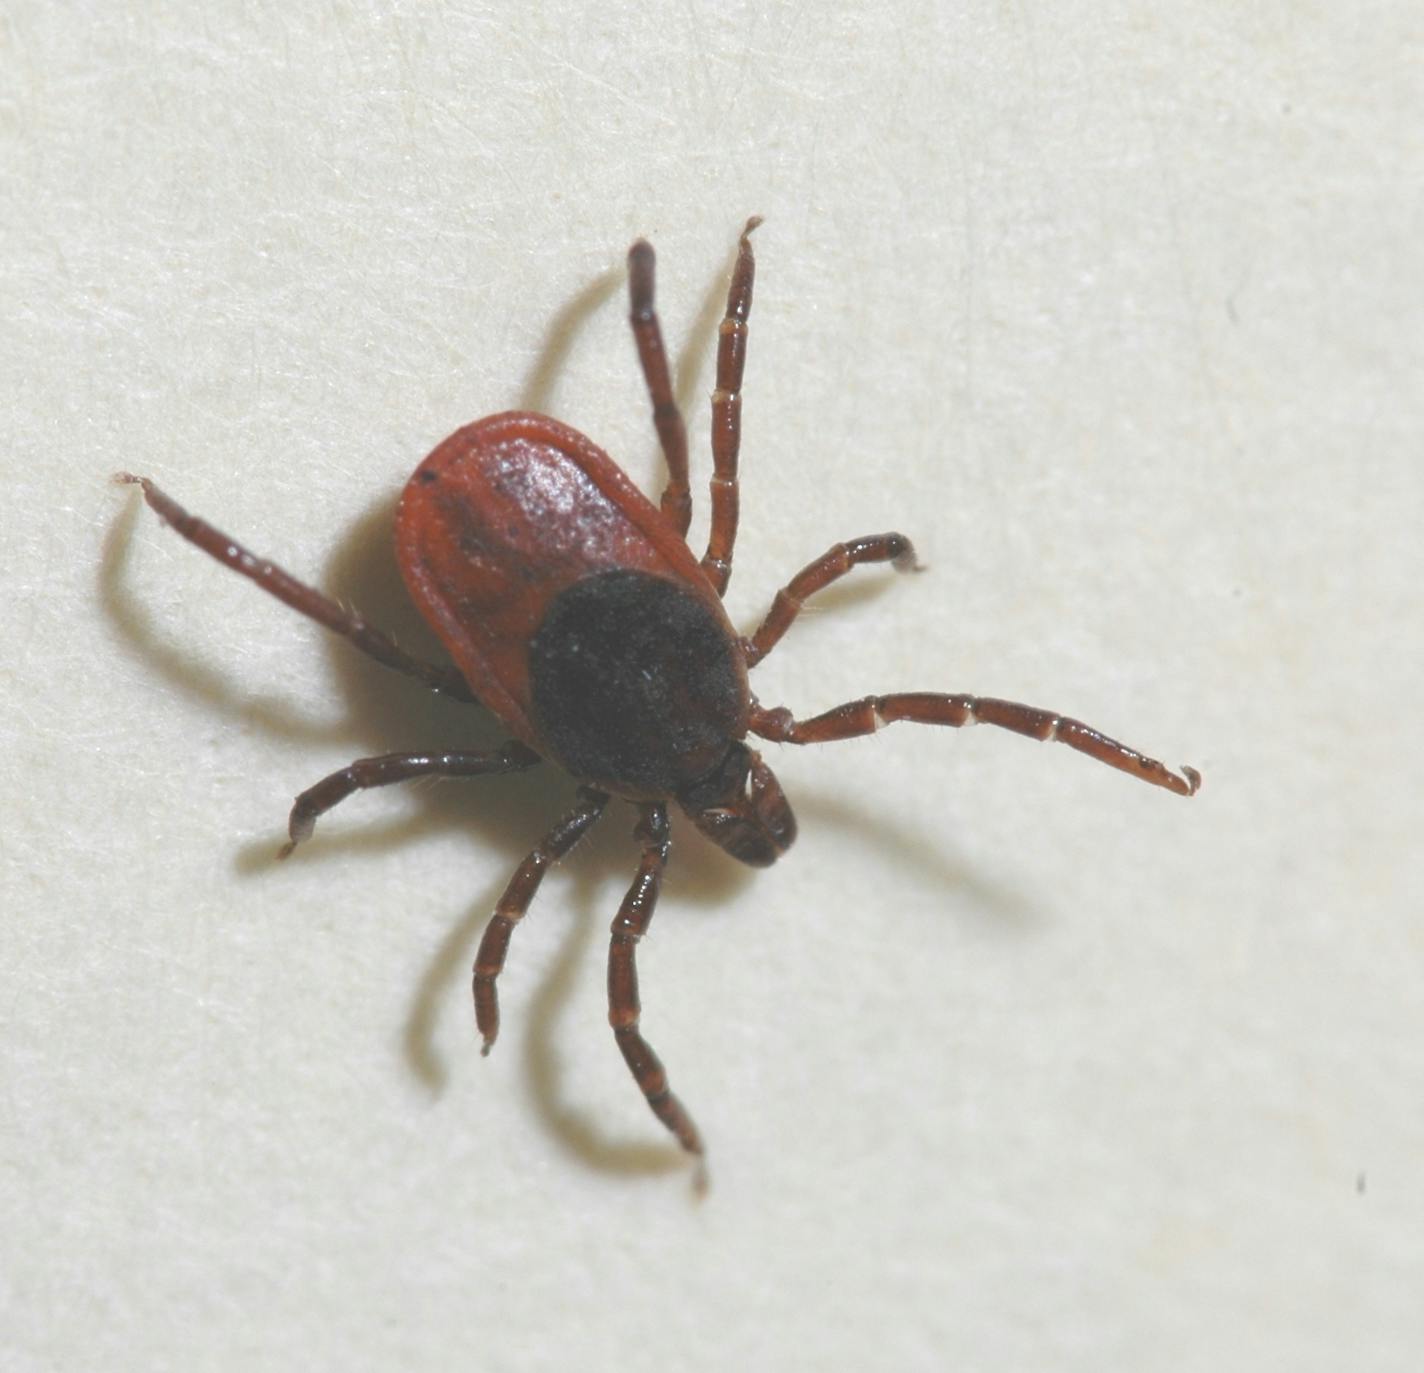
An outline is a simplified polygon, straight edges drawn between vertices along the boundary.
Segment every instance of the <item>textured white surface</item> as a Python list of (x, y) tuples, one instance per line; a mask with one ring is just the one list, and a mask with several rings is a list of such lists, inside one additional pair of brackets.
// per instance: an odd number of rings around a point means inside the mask
[[(740, 5), (57, 5), (19, 0), (0, 17), (0, 381), (5, 397), (3, 538), (0, 1297), (6, 1369), (1415, 1369), (1424, 1340), (1424, 925), (1420, 919), (1424, 278), (1424, 37), (1417, 4)], [(776, 759), (804, 826), (799, 847), (769, 874), (743, 874), (684, 830), (643, 965), (646, 1028), (710, 1140), (713, 1190), (702, 1205), (625, 1074), (603, 1019), (602, 935), (634, 857), (620, 814), (548, 886), (510, 956), (501, 1045), (479, 1060), (465, 986), (475, 938), (508, 871), (569, 793), (553, 776), (356, 798), (287, 866), (271, 862), (291, 795), (353, 755), (491, 737), (488, 723), (387, 678), (177, 540), (106, 478), (120, 466), (150, 473), (193, 509), (420, 642), (391, 572), (387, 521), (403, 478), (436, 440), (477, 414), (534, 404), (588, 431), (651, 487), (658, 465), (623, 310), (622, 251), (641, 232), (658, 244), (663, 322), (683, 361), (701, 497), (710, 332), (737, 225), (764, 213), (746, 399), (743, 537), (729, 604), (748, 624), (784, 577), (836, 538), (899, 526), (932, 570), (904, 583), (872, 571), (825, 600), (757, 675), (761, 696), (810, 711), (867, 691), (919, 686), (1011, 695), (1074, 713), (1207, 778), (1190, 804), (998, 731), (914, 731)]]

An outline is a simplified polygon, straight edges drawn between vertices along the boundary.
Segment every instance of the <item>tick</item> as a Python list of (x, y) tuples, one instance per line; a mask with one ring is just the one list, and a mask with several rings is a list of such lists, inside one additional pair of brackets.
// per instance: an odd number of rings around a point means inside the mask
[(753, 217), (741, 234), (719, 335), (711, 428), (712, 467), (710, 540), (700, 560), (685, 541), (691, 514), (687, 434), (673, 394), (654, 298), (654, 251), (641, 239), (629, 251), (630, 322), (668, 475), (659, 506), (653, 506), (609, 456), (580, 433), (540, 413), (508, 412), (481, 419), (446, 438), (420, 465), (405, 486), (396, 517), (396, 553), (407, 589), (453, 659), (453, 668), (416, 660), (368, 622), (186, 511), (146, 478), (120, 474), (179, 535), (376, 660), (446, 695), (487, 707), (513, 736), (492, 751), (389, 754), (355, 761), (299, 795), (292, 807), (283, 858), (312, 833), (316, 820), (354, 792), (420, 777), (476, 777), (555, 763), (579, 785), (573, 805), (535, 846), (506, 887), (481, 940), (472, 974), (476, 1023), (487, 1054), (499, 1033), (498, 981), (513, 933), (551, 866), (570, 852), (615, 797), (633, 804), (640, 855), (635, 876), (613, 922), (608, 965), (609, 1020), (622, 1055), (653, 1112), (689, 1154), (702, 1155), (702, 1138), (641, 1029), (635, 951), (652, 918), (669, 855), (669, 804), (676, 803), (702, 833), (744, 864), (768, 867), (794, 843), (797, 824), (780, 784), (748, 737), (795, 745), (836, 742), (900, 721), (957, 727), (981, 723), (1064, 744), (1143, 781), (1189, 797), (1201, 783), (1193, 768), (1177, 772), (1072, 718), (1001, 699), (929, 692), (867, 696), (806, 719), (756, 700), (747, 676), (780, 642), (808, 599), (862, 564), (889, 563), (900, 573), (917, 567), (913, 544), (900, 533), (872, 534), (835, 544), (778, 591), (765, 618), (749, 637), (739, 636), (723, 609), (737, 531), (741, 392), (754, 278)]

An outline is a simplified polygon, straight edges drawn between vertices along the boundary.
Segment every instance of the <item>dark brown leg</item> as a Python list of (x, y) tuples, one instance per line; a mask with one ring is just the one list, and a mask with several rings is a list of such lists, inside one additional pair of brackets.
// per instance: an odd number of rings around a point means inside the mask
[(287, 858), (297, 845), (310, 837), (317, 819), (356, 791), (428, 776), (473, 777), (522, 771), (540, 763), (540, 756), (519, 742), (510, 741), (499, 748), (485, 753), (391, 754), (358, 760), (302, 792), (296, 799), (289, 816), (289, 840), (279, 852), (278, 858)]
[(446, 695), (471, 703), (476, 699), (459, 673), (453, 668), (425, 663), (404, 652), (385, 634), (317, 590), (300, 582), (273, 563), (258, 558), (219, 530), (186, 511), (147, 478), (119, 472), (115, 481), (139, 485), (149, 506), (182, 537), (228, 567), (246, 577), (289, 606), (349, 640), (358, 649), (384, 665), (417, 679), (427, 686)]
[(668, 481), (661, 498), (661, 511), (682, 537), (686, 535), (691, 519), (687, 436), (685, 424), (673, 395), (668, 363), (654, 302), (655, 254), (650, 244), (640, 239), (629, 249), (628, 262), (631, 324), (641, 366), (653, 408), (654, 422), (668, 470)]
[(1181, 777), (1159, 763), (1078, 721), (1027, 705), (990, 698), (929, 693), (902, 693), (885, 696), (871, 696), (845, 704), (806, 721), (796, 721), (788, 710), (754, 708), (749, 728), (761, 737), (780, 742), (803, 744), (828, 742), (870, 734), (882, 726), (899, 721), (960, 727), (984, 722), (1042, 741), (1057, 740), (1107, 765), (1183, 796), (1192, 796), (1202, 783), (1198, 772), (1183, 765)]
[(638, 871), (612, 924), (608, 971), (609, 1019), (623, 1057), (654, 1113), (689, 1153), (700, 1156), (704, 1151), (698, 1131), (682, 1104), (670, 1090), (663, 1065), (639, 1031), (640, 1009), (636, 964), (636, 945), (646, 932), (653, 914), (669, 852), (669, 830), (666, 807), (660, 802), (641, 806), (641, 816), (634, 834), (644, 845)]
[(772, 607), (754, 634), (743, 642), (748, 668), (754, 666), (769, 653), (794, 621), (808, 598), (845, 575), (856, 565), (890, 561), (898, 573), (919, 570), (914, 548), (905, 536), (892, 532), (836, 544), (822, 556), (804, 568), (783, 588), (777, 592)]
[(730, 577), (739, 514), (738, 459), (740, 440), (741, 387), (746, 355), (747, 325), (752, 300), (755, 266), (749, 235), (762, 221), (756, 215), (748, 220), (740, 237), (738, 255), (728, 293), (726, 311), (719, 332), (716, 388), (712, 395), (711, 439), (715, 470), (711, 483), (711, 527), (709, 541), (701, 566), (720, 595), (724, 593)]
[(480, 943), (473, 969), (473, 994), (477, 1027), (483, 1039), (482, 1054), (488, 1054), (498, 1036), (499, 1014), (496, 980), (503, 967), (514, 926), (523, 918), (548, 869), (567, 854), (601, 815), (609, 796), (591, 788), (580, 788), (577, 804), (557, 822), (519, 866), (498, 902)]

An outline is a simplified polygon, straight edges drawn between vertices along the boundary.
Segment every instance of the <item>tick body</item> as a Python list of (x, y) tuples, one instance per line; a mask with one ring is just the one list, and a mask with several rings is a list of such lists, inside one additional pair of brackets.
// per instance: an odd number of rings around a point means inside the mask
[(422, 462), (405, 489), (396, 520), (397, 555), (408, 589), (476, 695), (526, 744), (585, 782), (630, 799), (663, 801), (708, 775), (746, 730), (750, 699), (744, 655), (719, 599), (684, 541), (609, 457), (579, 433), (540, 414), (510, 413), (486, 418), (455, 433)]
[(629, 252), (630, 322), (669, 476), (658, 506), (644, 496), (607, 454), (583, 435), (545, 416), (519, 411), (491, 416), (457, 431), (426, 458), (406, 485), (396, 519), (396, 555), (410, 594), (447, 649), (454, 668), (415, 660), (377, 628), (186, 511), (147, 479), (121, 474), (180, 535), (386, 666), (416, 678), (434, 690), (488, 707), (513, 736), (503, 746), (482, 752), (396, 753), (356, 761), (301, 794), (292, 807), (285, 856), (312, 833), (316, 819), (355, 791), (424, 776), (470, 777), (525, 770), (547, 759), (579, 784), (572, 805), (526, 857), (497, 903), (476, 955), (473, 982), (476, 1023), (488, 1053), (500, 1028), (496, 986), (514, 933), (550, 867), (569, 852), (616, 797), (634, 806), (638, 869), (612, 925), (608, 967), (609, 1018), (617, 1044), (652, 1110), (690, 1154), (702, 1155), (702, 1139), (642, 1033), (635, 951), (653, 916), (669, 854), (668, 807), (678, 805), (704, 834), (745, 864), (768, 866), (792, 845), (797, 825), (780, 785), (748, 737), (799, 745), (856, 737), (898, 721), (953, 726), (987, 723), (1040, 740), (1056, 740), (1110, 766), (1184, 797), (1195, 793), (1201, 778), (1189, 767), (1178, 773), (1078, 721), (1024, 704), (962, 694), (915, 692), (863, 697), (806, 719), (756, 701), (747, 675), (787, 633), (806, 600), (859, 565), (888, 562), (899, 572), (916, 567), (912, 543), (899, 532), (862, 536), (834, 545), (784, 585), (752, 635), (739, 637), (722, 608), (737, 532), (741, 391), (754, 273), (752, 219), (741, 235), (719, 339), (712, 417), (711, 529), (700, 560), (685, 542), (691, 511), (686, 430), (674, 399), (654, 299), (654, 250), (641, 240)]

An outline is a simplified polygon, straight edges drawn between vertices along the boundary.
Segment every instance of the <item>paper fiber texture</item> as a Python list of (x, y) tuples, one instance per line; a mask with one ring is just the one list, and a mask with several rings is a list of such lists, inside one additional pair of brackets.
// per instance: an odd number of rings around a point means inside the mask
[[(1390, 1370), (1417, 1367), (1424, 1226), (1424, 950), (1418, 921), (1421, 727), (1421, 33), (1416, 6), (682, 4), (55, 5), (19, 0), (0, 19), (0, 390), (4, 395), (0, 697), (0, 1316), (7, 1369), (720, 1369)], [(510, 872), (573, 796), (556, 774), (397, 788), (348, 800), (287, 864), (274, 862), (292, 796), (357, 756), (494, 742), (495, 723), (388, 676), (180, 541), (109, 475), (125, 468), (427, 652), (390, 560), (392, 506), (409, 471), (455, 427), (506, 408), (545, 409), (590, 435), (654, 493), (660, 464), (625, 313), (623, 254), (639, 234), (657, 245), (659, 303), (692, 436), (696, 545), (705, 537), (711, 353), (737, 229), (763, 214), (744, 401), (742, 528), (727, 604), (748, 632), (785, 579), (838, 539), (898, 529), (915, 539), (924, 573), (864, 569), (817, 600), (753, 677), (760, 700), (808, 714), (875, 691), (974, 691), (1059, 709), (1206, 779), (1190, 802), (1002, 731), (893, 728), (849, 744), (767, 750), (802, 824), (798, 845), (768, 873), (742, 871), (680, 823), (661, 905), (640, 955), (644, 1028), (708, 1141), (711, 1191), (703, 1203), (620, 1060), (605, 1018), (606, 930), (637, 858), (622, 806), (547, 884), (511, 943), (498, 1047), (480, 1060), (468, 994), (475, 942)]]

